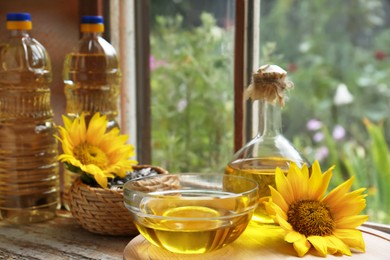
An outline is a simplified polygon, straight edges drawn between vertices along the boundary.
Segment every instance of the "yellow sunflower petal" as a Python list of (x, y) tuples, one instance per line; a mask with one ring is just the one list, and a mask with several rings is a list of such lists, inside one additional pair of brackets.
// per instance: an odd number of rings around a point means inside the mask
[(88, 128), (86, 134), (86, 141), (91, 144), (94, 145), (98, 145), (102, 139), (103, 138), (104, 138), (108, 122), (108, 121), (105, 116), (101, 116), (99, 115), (101, 114), (98, 113), (94, 114), (89, 123)]
[(327, 204), (333, 213), (335, 221), (337, 221), (345, 217), (359, 214), (366, 206), (366, 201), (365, 199), (366, 195), (360, 194), (365, 190), (364, 188), (356, 190), (352, 192), (348, 192), (352, 184), (353, 178), (351, 178), (331, 191), (322, 201)]
[(113, 130), (112, 128), (108, 134), (111, 135), (119, 135), (120, 131), (118, 128), (113, 128)]
[(82, 165), (79, 160), (75, 159), (72, 155), (66, 154), (62, 154), (58, 156), (58, 160), (62, 162), (66, 162), (76, 167), (80, 167)]
[(301, 169), (301, 171), (303, 175), (303, 176), (305, 179), (309, 179), (310, 174), (309, 173), (309, 169), (307, 164), (304, 164)]
[[(116, 171), (115, 170), (116, 175), (120, 177), (120, 178), (124, 178), (129, 170), (130, 173), (132, 170), (132, 166), (131, 166), (126, 170), (120, 169)], [(133, 163), (136, 164), (136, 162)]]
[(289, 231), (293, 230), (293, 229), (290, 223), (288, 223), (285, 219), (278, 215), (276, 215), (276, 220), (280, 227), (284, 229), (285, 230)]
[(84, 142), (85, 140), (86, 127), (84, 115), (83, 113), (80, 117), (74, 119), (69, 129), (68, 130), (69, 139), (72, 140), (72, 143), (75, 147), (76, 146), (79, 144)]
[(332, 171), (334, 167), (334, 166), (329, 168), (324, 174), (321, 174), (321, 169), (318, 161), (315, 161), (312, 166), (312, 172), (308, 182), (308, 199), (319, 200), (325, 193), (327, 189), (332, 176)]
[(85, 119), (85, 117), (83, 113), (82, 116), (80, 118), (80, 122), (78, 127), (79, 131), (78, 132), (79, 134), (80, 142), (84, 142), (86, 140), (87, 126)]
[(365, 245), (362, 233), (359, 230), (355, 229), (336, 229), (333, 233), (333, 235), (340, 239), (342, 241), (351, 248), (352, 248), (365, 252)]
[(78, 132), (79, 132), (78, 128), (80, 124), (80, 118), (75, 118), (72, 122), (72, 123), (67, 131), (68, 132), (69, 140), (73, 140), (71, 141), (76, 145), (80, 143), (79, 135)]
[(341, 204), (344, 202), (349, 202), (358, 201), (365, 198), (368, 195), (366, 194), (362, 194), (366, 189), (364, 188), (363, 188), (349, 192), (338, 198), (338, 200), (332, 200), (332, 202), (336, 204), (336, 203)]
[(67, 130), (71, 128), (72, 122), (72, 120), (66, 116), (64, 115), (62, 115), (62, 117), (64, 124), (65, 129), (67, 129)]
[(297, 198), (301, 198), (303, 199), (307, 193), (307, 189), (308, 175), (306, 177), (305, 175), (298, 166), (294, 163), (293, 162), (290, 166), (291, 171), (295, 172), (293, 173), (288, 173), (287, 176), (287, 180), (290, 184), (294, 194), (295, 199), (294, 200)]
[(290, 243), (294, 243), (306, 237), (298, 232), (294, 231), (291, 231), (287, 233), (284, 239), (285, 241)]
[(93, 174), (94, 178), (99, 185), (103, 188), (107, 188), (108, 184), (108, 181), (106, 176), (99, 174), (94, 174), (94, 176)]
[(368, 220), (368, 216), (366, 215), (355, 215), (351, 216), (348, 216), (340, 219), (336, 221), (336, 228), (345, 229), (351, 229), (356, 228), (361, 225)]
[(86, 165), (82, 164), (79, 166), (81, 169), (81, 170), (92, 175), (96, 175), (99, 174), (103, 175), (103, 170), (99, 167), (97, 165), (91, 164)]
[(273, 202), (271, 202), (272, 206), (272, 207), (274, 210), (276, 214), (277, 215), (281, 217), (282, 218), (287, 221), (287, 217), (286, 212), (281, 209), (278, 205)]
[(62, 142), (66, 140), (66, 141), (71, 142), (71, 138), (70, 140), (69, 135), (66, 129), (60, 126), (58, 126), (58, 131), (60, 135), (60, 137), (58, 137)]
[(294, 191), (293, 191), (291, 186), (287, 179), (287, 178), (284, 173), (280, 168), (276, 168), (275, 173), (275, 181), (277, 189), (279, 192), (283, 197), (288, 204), (290, 204), (295, 201)]
[(130, 162), (129, 157), (131, 157), (131, 154), (126, 151), (117, 151), (114, 153), (109, 154), (110, 160), (110, 162), (114, 165), (122, 167), (125, 167), (126, 165), (130, 165), (131, 161)]
[(132, 170), (132, 166), (137, 165), (138, 163), (138, 161), (129, 159), (123, 159), (119, 161), (116, 164), (114, 164), (125, 171), (130, 171)]
[(329, 205), (334, 215), (334, 220), (337, 221), (345, 217), (360, 214), (366, 206), (366, 200), (363, 198), (355, 198), (357, 199), (350, 200), (346, 200), (342, 202), (335, 206), (331, 206)]
[(352, 254), (348, 246), (340, 239), (335, 236), (332, 235), (327, 237), (328, 247), (328, 253), (333, 254), (340, 252), (342, 254), (346, 255), (351, 256)]
[(270, 189), (273, 202), (279, 206), (284, 212), (287, 212), (289, 207), (288, 205), (281, 194), (274, 188), (271, 186), (269, 186)]
[(320, 255), (324, 257), (325, 256), (327, 255), (327, 237), (317, 236), (309, 236), (307, 239)]
[(304, 256), (309, 250), (311, 248), (311, 244), (308, 242), (307, 238), (303, 236), (301, 239), (293, 243), (294, 248), (298, 255), (300, 257)]
[(63, 147), (63, 152), (66, 154), (74, 156), (73, 155), (73, 151), (74, 147), (65, 140), (63, 143), (62, 149)]
[(329, 194), (324, 197), (323, 201), (332, 207), (333, 205), (337, 204), (337, 203), (350, 189), (352, 185), (354, 178), (354, 176), (352, 176), (352, 177), (332, 190)]
[[(114, 152), (118, 150), (115, 148), (125, 144), (128, 139), (127, 135), (125, 135), (115, 136), (115, 138), (112, 136), (107, 135), (104, 139), (101, 140), (99, 146), (103, 148), (109, 154)], [(129, 149), (126, 147), (122, 147), (122, 149)], [(129, 147), (131, 146), (129, 145), (128, 145)]]

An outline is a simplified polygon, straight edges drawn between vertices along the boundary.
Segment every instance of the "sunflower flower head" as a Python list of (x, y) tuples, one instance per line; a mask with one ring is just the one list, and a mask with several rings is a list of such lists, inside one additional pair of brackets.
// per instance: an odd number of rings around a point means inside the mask
[(91, 119), (87, 127), (84, 114), (72, 120), (63, 115), (64, 126), (58, 126), (59, 136), (55, 137), (61, 142), (63, 150), (63, 154), (59, 155), (58, 160), (64, 163), (71, 171), (81, 173), (81, 177), (84, 181), (90, 179), (94, 180), (101, 188), (106, 188), (108, 184), (108, 179), (116, 177), (124, 177), (128, 171), (132, 171), (132, 166), (139, 162), (130, 159), (134, 154), (134, 147), (126, 143), (128, 139), (128, 135), (121, 135), (119, 129), (115, 128), (107, 132), (106, 128), (108, 121), (106, 117), (96, 113)]
[(332, 174), (333, 167), (329, 168), (326, 172), (322, 173), (318, 161), (315, 161), (312, 167), (311, 174), (306, 164), (300, 169), (296, 164), (292, 164), (286, 176), (281, 169), (277, 168), (275, 173), (276, 187), (274, 188), (270, 186), (271, 192), (271, 200), (265, 204), (268, 212), (275, 220), (285, 232), (285, 241), (293, 244), (295, 250), (300, 257), (305, 255), (312, 247), (322, 256), (329, 254), (340, 254), (351, 255), (351, 248), (364, 252), (365, 250), (365, 245), (362, 234), (357, 228), (367, 220), (369, 216), (363, 215), (359, 215), (366, 205), (365, 194), (361, 194), (365, 191), (365, 188), (349, 191), (353, 182), (353, 177), (338, 186), (327, 194), (326, 193)]

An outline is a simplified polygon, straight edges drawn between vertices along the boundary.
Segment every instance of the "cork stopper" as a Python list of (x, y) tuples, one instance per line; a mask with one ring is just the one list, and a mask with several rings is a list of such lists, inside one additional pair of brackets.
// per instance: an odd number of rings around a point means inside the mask
[(248, 87), (245, 92), (245, 96), (248, 98), (251, 98), (251, 100), (258, 100), (263, 99), (270, 103), (275, 103), (277, 100), (282, 108), (284, 105), (284, 93), (286, 89), (290, 89), (295, 85), (290, 81), (286, 80), (287, 72), (278, 66), (276, 65), (269, 65), (267, 64), (260, 67), (253, 75), (252, 83)]

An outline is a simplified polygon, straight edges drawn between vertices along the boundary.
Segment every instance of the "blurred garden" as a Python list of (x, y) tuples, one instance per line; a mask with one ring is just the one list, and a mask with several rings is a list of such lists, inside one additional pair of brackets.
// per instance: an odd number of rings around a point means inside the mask
[[(278, 0), (273, 1), (261, 1), (260, 36), (260, 64), (273, 63), (284, 68), (296, 86), (289, 94), (289, 99), (283, 111), (283, 133), (310, 161), (319, 160), (324, 170), (336, 164), (332, 186), (354, 175), (356, 187), (367, 187), (367, 212), (370, 216), (370, 221), (390, 223), (390, 30), (390, 1), (382, 0), (341, 0)], [(211, 13), (204, 12), (199, 14), (199, 22), (192, 26), (185, 23), (183, 12), (152, 16), (151, 49), (152, 128), (153, 161), (173, 171), (222, 171), (233, 154), (233, 67), (234, 21), (226, 20), (221, 23), (219, 18)], [(187, 11), (194, 7), (187, 3), (197, 1), (176, 1), (183, 3), (182, 8)]]

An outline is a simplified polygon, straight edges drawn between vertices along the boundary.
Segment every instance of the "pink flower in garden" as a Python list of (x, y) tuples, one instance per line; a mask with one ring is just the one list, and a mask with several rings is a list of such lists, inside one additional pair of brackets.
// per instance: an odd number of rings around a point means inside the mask
[(329, 153), (329, 151), (327, 147), (325, 146), (321, 146), (320, 148), (316, 150), (315, 156), (316, 160), (318, 160), (320, 162), (324, 160), (328, 157)]
[(385, 60), (383, 59), (387, 58), (387, 53), (383, 51), (379, 50), (375, 51), (374, 55), (375, 59), (379, 60), (380, 61)]
[(333, 130), (332, 135), (335, 140), (340, 140), (344, 138), (346, 134), (346, 132), (345, 128), (340, 125), (336, 125)]
[(306, 126), (309, 131), (316, 131), (320, 129), (321, 129), (322, 125), (322, 122), (316, 119), (311, 119), (307, 122)]
[(157, 60), (153, 57), (155, 56), (151, 56), (149, 57), (150, 69), (151, 71), (158, 68), (163, 66), (167, 64), (167, 62), (163, 60)]
[(154, 56), (150, 56), (149, 59), (150, 70), (154, 70), (155, 68), (155, 60)]
[(318, 132), (314, 134), (313, 139), (314, 141), (318, 143), (322, 141), (323, 139), (324, 141), (324, 134), (322, 132)]

